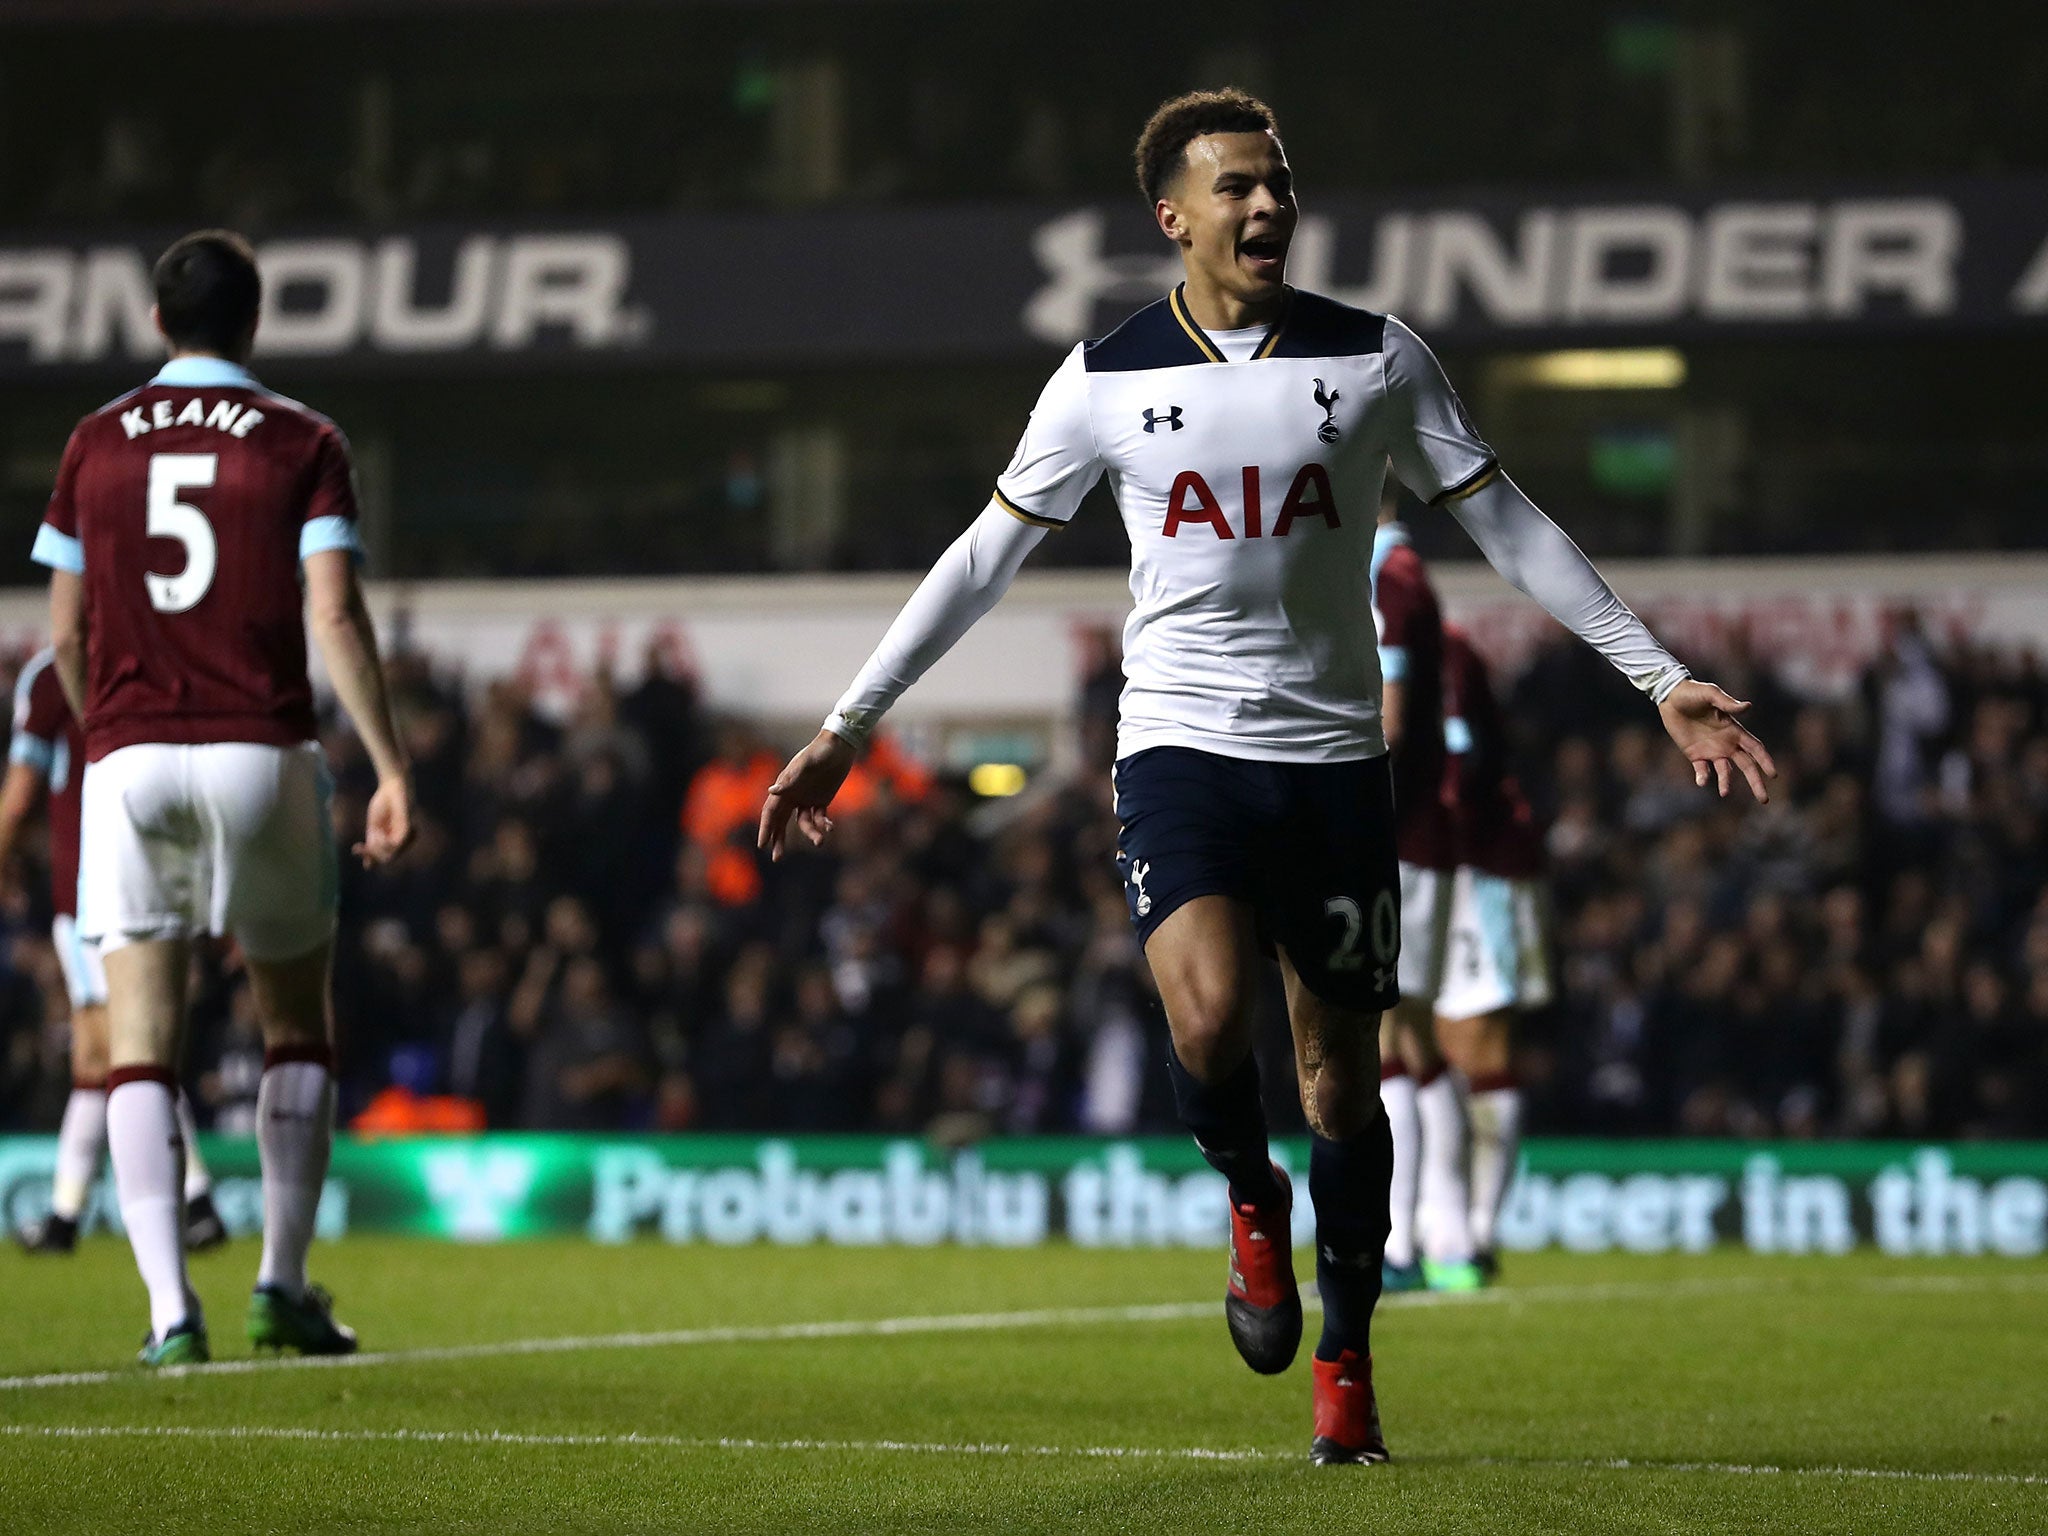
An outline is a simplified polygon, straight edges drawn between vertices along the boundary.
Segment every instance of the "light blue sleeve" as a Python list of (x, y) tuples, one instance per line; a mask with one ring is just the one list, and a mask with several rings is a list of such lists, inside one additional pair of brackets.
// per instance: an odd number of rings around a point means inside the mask
[(84, 571), (85, 563), (82, 545), (77, 538), (63, 533), (54, 527), (46, 523), (40, 525), (31, 552), (32, 561), (54, 569), (81, 575)]
[(54, 746), (50, 741), (17, 730), (10, 743), (7, 756), (10, 762), (23, 764), (30, 767), (46, 778), (49, 777), (54, 755)]
[(359, 565), (365, 556), (354, 520), (338, 515), (329, 515), (311, 519), (303, 525), (298, 556), (303, 561), (315, 554), (333, 550), (347, 550)]

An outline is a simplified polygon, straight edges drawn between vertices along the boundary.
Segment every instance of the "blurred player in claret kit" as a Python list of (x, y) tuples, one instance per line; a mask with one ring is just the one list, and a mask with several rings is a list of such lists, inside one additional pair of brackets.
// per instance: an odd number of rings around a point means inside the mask
[(1480, 1273), (1490, 1279), (1497, 1269), (1495, 1231), (1520, 1146), (1521, 1100), (1511, 1058), (1514, 1015), (1545, 1007), (1552, 997), (1543, 840), (1535, 817), (1508, 765), (1505, 724), (1483, 659), (1460, 627), (1445, 625), (1443, 656), (1447, 804), (1452, 812), (1456, 868), (1451, 895), (1444, 976), (1436, 998), (1436, 1034), (1440, 1049), (1464, 1080), (1469, 1134), (1469, 1238)]
[(172, 356), (153, 380), (84, 419), (71, 435), (32, 555), (52, 570), (50, 600), (56, 667), (85, 732), (79, 928), (102, 948), (108, 986), (110, 1057), (106, 1122), (120, 1208), (150, 1302), (144, 1365), (184, 1364), (208, 1359), (208, 1331), (187, 1279), (179, 1194), (186, 1147), (175, 1109), (178, 1050), (191, 941), (232, 932), (243, 952), (267, 1051), (257, 1104), (264, 1207), (263, 1253), (247, 1322), (252, 1344), (331, 1354), (356, 1348), (304, 1271), (332, 1142), (334, 1099), (329, 965), (339, 877), (306, 659), (307, 624), (379, 777), (358, 854), (369, 865), (392, 860), (412, 838), (412, 788), (390, 712), (373, 626), (357, 582), (356, 496), (346, 442), (332, 421), (264, 389), (248, 371), (262, 284), (251, 248), (236, 234), (209, 230), (176, 241), (154, 268), (155, 318)]
[[(64, 976), (71, 1010), (72, 1086), (60, 1124), (50, 1209), (44, 1217), (16, 1231), (17, 1241), (32, 1254), (69, 1254), (75, 1249), (80, 1216), (99, 1171), (106, 1135), (108, 1052), (105, 978), (97, 948), (79, 940), (76, 917), (81, 787), (85, 760), (82, 734), (54, 666), (55, 652), (47, 648), (31, 658), (17, 679), (8, 770), (0, 788), (0, 868), (9, 860), (39, 796), (47, 790), (53, 942)], [(221, 1245), (229, 1235), (212, 1202), (210, 1174), (192, 1142), (195, 1132), (189, 1101), (181, 1092), (176, 1105), (188, 1151), (183, 1182), (186, 1244), (193, 1252)]]
[(999, 599), (1027, 555), (1107, 473), (1131, 544), (1134, 609), (1127, 626), (1115, 785), (1126, 901), (1167, 1010), (1176, 1105), (1206, 1160), (1229, 1180), (1231, 1247), (1224, 1316), (1239, 1354), (1260, 1373), (1284, 1371), (1298, 1350), (1303, 1318), (1291, 1255), (1291, 1183), (1272, 1162), (1251, 1042), (1256, 976), (1269, 955), (1282, 969), (1312, 1150), (1309, 1172), (1324, 1320), (1313, 1363), (1312, 1460), (1324, 1464), (1386, 1461), (1373, 1389), (1369, 1328), (1381, 1289), (1392, 1155), (1378, 1084), (1380, 1014), (1395, 1002), (1400, 923), (1393, 798), (1380, 722), (1380, 680), (1369, 606), (1374, 518), (1388, 467), (1423, 500), (1450, 504), (1494, 564), (1650, 692), (1699, 776), (1744, 774), (1760, 798), (1770, 758), (1732, 717), (1747, 706), (1688, 676), (1608, 588), (1572, 543), (1499, 472), (1428, 348), (1400, 322), (1288, 287), (1283, 276), (1298, 217), (1292, 176), (1270, 109), (1239, 91), (1180, 96), (1155, 112), (1136, 147), (1140, 188), (1162, 234), (1180, 249), (1186, 281), (1101, 340), (1075, 347), (1052, 377), (988, 505), (927, 576), (810, 744), (782, 771), (763, 806), (759, 842), (779, 858), (794, 828), (814, 844), (829, 832), (828, 806), (887, 709)]
[(1383, 691), (1383, 729), (1392, 766), (1400, 888), (1399, 1000), (1384, 1018), (1379, 1089), (1389, 1122), (1393, 1153), (1389, 1231), (1382, 1280), (1387, 1290), (1470, 1290), (1482, 1283), (1467, 1225), (1465, 1108), (1459, 1085), (1438, 1049), (1433, 1024), (1435, 1002), (1442, 983), (1456, 859), (1452, 815), (1444, 795), (1444, 625), (1437, 595), (1390, 496), (1382, 506), (1372, 559), (1372, 591)]

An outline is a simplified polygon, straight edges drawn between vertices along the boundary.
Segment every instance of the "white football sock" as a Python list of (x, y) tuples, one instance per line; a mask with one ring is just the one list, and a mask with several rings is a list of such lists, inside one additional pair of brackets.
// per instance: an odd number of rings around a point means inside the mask
[(107, 1090), (103, 1086), (96, 1088), (74, 1087), (68, 1098), (59, 1129), (51, 1204), (52, 1214), (69, 1221), (77, 1220), (99, 1175), (107, 1130)]
[(212, 1182), (209, 1171), (200, 1153), (197, 1140), (198, 1132), (189, 1098), (182, 1090), (177, 1096), (177, 1113), (185, 1145), (185, 1166), (183, 1182), (183, 1199), (188, 1203), (210, 1192)]
[(1420, 1166), (1421, 1127), (1418, 1120), (1416, 1092), (1412, 1077), (1404, 1070), (1381, 1079), (1380, 1092), (1390, 1125), (1393, 1148), (1393, 1166), (1390, 1199), (1390, 1229), (1385, 1251), (1386, 1263), (1403, 1268), (1415, 1262), (1415, 1224)]
[(275, 1287), (296, 1298), (306, 1287), (306, 1261), (331, 1150), (334, 1103), (333, 1078), (324, 1064), (295, 1059), (268, 1065), (260, 1081), (257, 1106), (264, 1209), (263, 1245), (257, 1285)]
[(1484, 1252), (1494, 1248), (1496, 1224), (1518, 1159), (1522, 1102), (1519, 1088), (1510, 1084), (1473, 1092), (1468, 1099), (1472, 1140), (1471, 1167), (1471, 1232), (1475, 1249)]
[(1416, 1113), (1422, 1129), (1418, 1204), (1423, 1243), (1429, 1258), (1438, 1263), (1468, 1263), (1473, 1255), (1469, 1226), (1469, 1200), (1466, 1175), (1467, 1133), (1464, 1101), (1456, 1074), (1442, 1069), (1430, 1080), (1415, 1089)]
[(183, 1236), (183, 1205), (181, 1194), (183, 1147), (174, 1106), (174, 1090), (167, 1082), (150, 1078), (130, 1078), (110, 1088), (107, 1104), (107, 1128), (120, 1210), (142, 1279), (148, 1291), (153, 1335), (160, 1341), (171, 1328), (198, 1314), (197, 1302), (187, 1282)]

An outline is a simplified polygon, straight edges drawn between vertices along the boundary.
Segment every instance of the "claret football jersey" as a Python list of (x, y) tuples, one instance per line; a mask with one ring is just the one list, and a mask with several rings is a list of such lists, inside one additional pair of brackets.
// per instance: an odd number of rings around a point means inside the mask
[(137, 743), (250, 742), (289, 746), (312, 738), (317, 729), (307, 672), (300, 561), (319, 551), (358, 548), (355, 491), (346, 441), (331, 420), (263, 388), (246, 370), (219, 358), (184, 357), (169, 361), (152, 381), (80, 421), (67, 445), (32, 558), (48, 566), (82, 573), (88, 630), (88, 681), (84, 729), (89, 760)]
[(1505, 719), (1482, 659), (1468, 636), (1454, 624), (1443, 626), (1445, 738), (1447, 748), (1446, 797), (1451, 807), (1456, 863), (1507, 879), (1534, 879), (1544, 871), (1544, 847), (1531, 808), (1509, 768)]
[(1445, 749), (1444, 731), (1443, 620), (1438, 598), (1404, 525), (1397, 522), (1377, 527), (1372, 558), (1373, 607), (1382, 677), (1400, 682), (1404, 691), (1404, 731), (1394, 754), (1393, 779), (1399, 857), (1405, 862), (1433, 869), (1450, 869), (1456, 865), (1451, 814), (1443, 793)]
[(1387, 466), (1424, 500), (1441, 500), (1486, 477), (1494, 463), (1428, 348), (1397, 320), (1293, 289), (1281, 319), (1243, 356), (1235, 358), (1193, 322), (1178, 288), (1102, 339), (1075, 348), (1047, 385), (995, 496), (1014, 516), (1053, 528), (1066, 525), (1095, 481), (1106, 475), (1131, 541), (1133, 611), (1127, 623), (1118, 755), (1174, 744), (1255, 760), (1338, 761), (1381, 754), (1378, 663), (1370, 607), (1370, 567), (1377, 510)]
[(54, 665), (55, 651), (46, 648), (32, 657), (17, 676), (9, 761), (29, 766), (44, 779), (47, 788), (52, 898), (54, 912), (66, 916), (76, 916), (81, 815), (81, 791), (84, 763), (82, 736)]

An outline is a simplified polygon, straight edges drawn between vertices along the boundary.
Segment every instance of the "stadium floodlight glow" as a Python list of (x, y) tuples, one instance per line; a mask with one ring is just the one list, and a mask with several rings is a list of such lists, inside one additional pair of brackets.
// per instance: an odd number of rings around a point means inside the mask
[(996, 798), (1012, 796), (1022, 791), (1027, 781), (1026, 769), (1015, 763), (986, 762), (973, 766), (968, 775), (968, 786), (974, 794), (988, 798)]
[(1682, 386), (1688, 374), (1684, 354), (1672, 348), (1572, 349), (1503, 360), (1499, 367), (1504, 382), (1520, 386), (1559, 389), (1670, 389)]

